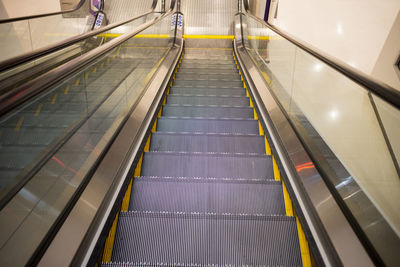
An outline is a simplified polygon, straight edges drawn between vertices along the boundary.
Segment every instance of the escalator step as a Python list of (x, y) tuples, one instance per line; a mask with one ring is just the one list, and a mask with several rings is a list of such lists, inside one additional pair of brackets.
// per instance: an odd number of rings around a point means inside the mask
[(166, 178), (150, 178), (143, 177), (134, 180), (132, 192), (130, 201), (129, 210), (140, 211), (171, 212), (197, 212), (201, 213), (236, 214), (279, 215), (285, 215), (285, 209), (281, 183), (274, 181), (249, 181), (221, 180), (182, 178), (184, 179)]
[(175, 80), (173, 84), (173, 85), (177, 86), (188, 87), (210, 87), (227, 88), (231, 88), (235, 87), (239, 88), (243, 88), (243, 82), (239, 80), (238, 81), (222, 80)]
[(185, 63), (187, 64), (182, 64), (180, 67), (180, 69), (191, 69), (195, 68), (200, 69), (222, 69), (237, 70), (237, 66), (233, 64), (203, 64), (189, 63)]
[(150, 144), (150, 151), (165, 151), (188, 152), (205, 152), (228, 153), (254, 153), (265, 154), (265, 142), (263, 136), (255, 135), (236, 135), (214, 134), (193, 134), (171, 133), (154, 132), (152, 136)]
[(176, 80), (229, 80), (234, 81), (232, 80), (240, 81), (240, 77), (237, 73), (231, 74), (202, 74), (198, 73), (194, 74), (181, 73), (177, 73), (176, 78)]
[(226, 118), (251, 119), (254, 117), (254, 113), (253, 108), (249, 107), (228, 107), (206, 106), (196, 106), (190, 105), (186, 106), (180, 105), (168, 105), (168, 104), (163, 107), (163, 116), (176, 117), (192, 117), (215, 118)]
[(134, 264), (145, 263), (149, 265), (160, 264), (167, 266), (175, 265), (184, 266), (249, 266), (301, 266), (301, 256), (298, 242), (296, 221), (294, 217), (278, 216), (215, 215), (209, 214), (147, 213), (143, 212), (125, 212), (120, 214), (112, 258), (112, 262), (128, 262)]
[(211, 95), (238, 96), (246, 96), (246, 91), (242, 88), (196, 88), (186, 87), (182, 88), (176, 87), (172, 87), (170, 93), (173, 94), (177, 94), (198, 95)]
[(238, 74), (238, 70), (236, 68), (228, 69), (210, 68), (183, 68), (183, 64), (182, 67), (179, 68), (177, 73), (180, 74), (235, 74), (237, 75)]
[(245, 96), (205, 96), (183, 95), (178, 95), (170, 94), (167, 98), (167, 104), (190, 105), (225, 105), (228, 103), (232, 106), (249, 106), (249, 99)]
[(223, 64), (231, 64), (229, 65), (235, 64), (233, 57), (227, 58), (220, 58), (222, 57), (216, 58), (190, 58), (184, 57), (182, 61), (182, 64)]
[(245, 134), (259, 134), (259, 126), (257, 121), (252, 119), (204, 119), (182, 118), (160, 117), (157, 123), (157, 131), (168, 132), (184, 132), (211, 133), (222, 133)]
[(205, 153), (187, 153), (165, 152), (146, 152), (144, 155), (141, 170), (141, 176), (156, 176), (179, 177), (195, 177), (252, 179), (273, 179), (273, 169), (271, 156), (264, 155), (240, 154), (227, 154)]

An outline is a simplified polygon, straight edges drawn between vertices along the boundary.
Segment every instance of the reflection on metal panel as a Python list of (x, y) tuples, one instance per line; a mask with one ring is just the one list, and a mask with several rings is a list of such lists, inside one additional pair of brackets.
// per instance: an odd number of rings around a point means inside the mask
[(182, 0), (182, 11), (185, 16), (185, 34), (204, 35), (231, 35), (233, 31), (232, 28), (234, 15), (237, 11), (237, 1), (231, 0)]

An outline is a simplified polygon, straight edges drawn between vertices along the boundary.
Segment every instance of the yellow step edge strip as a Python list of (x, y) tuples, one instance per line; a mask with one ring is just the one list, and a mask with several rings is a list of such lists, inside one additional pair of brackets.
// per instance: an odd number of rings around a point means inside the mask
[(281, 181), (281, 177), (280, 172), (275, 158), (272, 154), (273, 167), (274, 177), (276, 181)]
[(299, 220), (296, 215), (296, 220), (298, 232), (300, 247), (303, 265), (303, 267), (311, 267), (312, 265), (311, 260), (311, 256), (307, 239), (306, 238), (304, 232), (302, 228)]
[(132, 177), (130, 181), (130, 182), (124, 196), (121, 207), (121, 211), (123, 212), (128, 211), (129, 207), (130, 198), (131, 192), (133, 181)]
[(182, 35), (184, 39), (228, 39), (232, 40), (234, 39), (234, 35), (189, 35), (183, 34), (185, 35)]
[(108, 234), (103, 251), (102, 262), (111, 262), (112, 250), (115, 238), (115, 234), (118, 222), (118, 219), (119, 213), (117, 213), (114, 220), (111, 228)]
[(122, 211), (128, 211), (130, 199), (131, 191), (132, 187), (133, 179), (131, 179), (127, 189), (124, 196), (120, 210), (116, 215), (111, 228), (107, 237), (104, 248), (102, 259), (103, 262), (111, 262), (112, 251), (115, 238), (116, 229), (118, 224), (119, 213)]
[(143, 153), (142, 153), (136, 166), (134, 173), (134, 177), (140, 177), (141, 173), (141, 167), (143, 159)]
[(151, 133), (150, 133), (145, 145), (144, 150), (144, 152), (148, 152), (150, 147)]
[(287, 217), (288, 216), (294, 216), (293, 208), (291, 200), (288, 192), (284, 182), (282, 180), (282, 188), (284, 196), (285, 208)]

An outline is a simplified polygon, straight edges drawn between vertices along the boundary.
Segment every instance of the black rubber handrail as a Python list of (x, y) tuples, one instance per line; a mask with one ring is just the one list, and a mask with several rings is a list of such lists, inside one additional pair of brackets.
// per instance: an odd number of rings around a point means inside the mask
[(5, 19), (0, 19), (0, 24), (7, 23), (16, 22), (16, 21), (33, 19), (38, 18), (57, 15), (70, 13), (75, 11), (81, 8), (86, 1), (87, 0), (81, 0), (73, 9), (62, 11), (55, 12), (45, 13), (34, 15), (24, 16), (11, 18)]
[[(113, 23), (99, 29), (88, 32), (68, 38), (57, 43), (46, 46), (24, 54), (8, 59), (4, 61), (0, 62), (0, 72), (7, 70), (30, 61), (49, 54), (69, 46), (90, 37), (94, 36), (98, 34), (120, 26), (147, 15), (153, 12), (157, 5), (158, 0), (153, 0), (151, 7), (148, 11), (138, 16), (119, 22)], [(1, 102), (1, 96), (0, 99)]]
[(248, 16), (257, 21), (261, 23), (266, 27), (273, 31), (287, 40), (325, 63), (355, 82), (362, 86), (367, 90), (377, 95), (384, 100), (399, 109), (400, 109), (400, 92), (392, 87), (368, 75), (363, 73), (347, 64), (322, 52), (317, 49), (310, 46), (298, 40), (289, 34), (285, 32), (257, 17), (250, 13), (249, 8), (248, 0), (243, 0), (244, 11), (243, 14)]
[(127, 40), (133, 37), (144, 30), (153, 25), (172, 13), (175, 6), (176, 0), (171, 0), (170, 5), (170, 9), (165, 13), (157, 17), (150, 21), (143, 24), (133, 31), (122, 35), (76, 58), (62, 65), (57, 67), (42, 75), (30, 81), (3, 95), (0, 99), (0, 116), (1, 116), (10, 111), (17, 106), (23, 103), (27, 100), (45, 90), (50, 86), (60, 81), (77, 70), (85, 66), (118, 46)]

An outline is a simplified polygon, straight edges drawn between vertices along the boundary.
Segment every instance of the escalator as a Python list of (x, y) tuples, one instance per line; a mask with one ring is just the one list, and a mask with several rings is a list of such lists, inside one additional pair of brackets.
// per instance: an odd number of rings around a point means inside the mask
[[(399, 110), (400, 97), (390, 89), (365, 77), (373, 86), (356, 79), (345, 67), (337, 68), (327, 59), (248, 13), (245, 1), (240, 1), (231, 14), (215, 2), (205, 9), (224, 18), (214, 22), (185, 18), (190, 1), (171, 1), (170, 9), (121, 35), (108, 31), (96, 37), (108, 37), (106, 42), (19, 87), (19, 93), (12, 96), (7, 103), (0, 103), (0, 264), (6, 266), (244, 266), (395, 266), (400, 260), (396, 252), (400, 242), (397, 233), (396, 214), (390, 213), (396, 196), (376, 197), (360, 175), (360, 165), (375, 157), (386, 173), (394, 162), (388, 160), (386, 146), (376, 142), (384, 153), (371, 155), (366, 161), (356, 145), (374, 147), (368, 141), (348, 142), (361, 123), (357, 120), (359, 113), (347, 114), (345, 124), (338, 123), (342, 110), (327, 113), (335, 123), (333, 129), (317, 117), (337, 97), (333, 92), (356, 92), (352, 100), (361, 102), (363, 114), (369, 123), (365, 136), (373, 135), (375, 142), (384, 132), (387, 147), (398, 145), (386, 124), (387, 113), (394, 114)], [(338, 83), (328, 82), (316, 73), (330, 66), (329, 73)], [(210, 29), (225, 19), (235, 27), (222, 26), (225, 34)], [(382, 175), (395, 191), (397, 181)], [(372, 106), (379, 121), (367, 116)], [(338, 143), (332, 136), (341, 138), (344, 131), (346, 135)], [(357, 126), (348, 131), (349, 121)], [(361, 159), (355, 161), (354, 150)], [(223, 1), (228, 7), (232, 1)]]
[(221, 50), (193, 49), (189, 47), (185, 51), (172, 86), (167, 94), (161, 113), (154, 126), (140, 166), (136, 167), (135, 178), (125, 196), (130, 202), (119, 215), (110, 263), (104, 263), (100, 266), (138, 266), (142, 263), (185, 266), (192, 264), (203, 266), (235, 266), (252, 265), (283, 266), (310, 266), (308, 251), (303, 251), (303, 263), (300, 247), (306, 250), (307, 243), (300, 246), (299, 237), (302, 231), (296, 223), (288, 196), (284, 192), (277, 167), (273, 162), (270, 148), (242, 80), (231, 49)]

